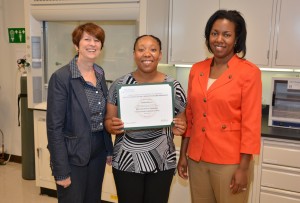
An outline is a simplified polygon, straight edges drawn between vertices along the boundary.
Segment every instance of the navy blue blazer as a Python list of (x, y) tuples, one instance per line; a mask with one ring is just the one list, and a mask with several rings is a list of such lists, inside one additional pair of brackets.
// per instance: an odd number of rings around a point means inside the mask
[[(90, 158), (91, 146), (91, 130), (90, 111), (88, 101), (80, 78), (72, 78), (71, 76), (70, 65), (68, 64), (55, 72), (51, 77), (48, 85), (47, 108), (47, 127), (48, 147), (50, 154), (51, 167), (53, 176), (65, 176), (70, 174), (70, 164), (79, 166), (83, 166), (87, 164)], [(105, 145), (108, 155), (112, 155), (112, 144), (111, 135), (104, 129), (103, 133)], [(106, 99), (108, 91), (105, 81), (104, 75), (101, 84), (104, 95)]]

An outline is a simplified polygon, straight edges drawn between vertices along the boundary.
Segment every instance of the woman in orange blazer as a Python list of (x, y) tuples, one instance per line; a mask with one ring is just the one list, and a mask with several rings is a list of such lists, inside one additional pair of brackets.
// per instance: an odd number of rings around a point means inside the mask
[(259, 154), (260, 148), (261, 122), (261, 99), (262, 95), (261, 72), (254, 64), (244, 59), (246, 52), (246, 27), (244, 19), (238, 11), (219, 10), (212, 15), (208, 21), (205, 30), (206, 44), (213, 57), (198, 63), (194, 64), (190, 72), (188, 87), (188, 101), (186, 111), (188, 125), (186, 133), (182, 141), (181, 152), (178, 167), (178, 172), (181, 177), (187, 179), (189, 174), (192, 202), (211, 203), (234, 203), (247, 202), (249, 178), (253, 171), (251, 167), (252, 154)]

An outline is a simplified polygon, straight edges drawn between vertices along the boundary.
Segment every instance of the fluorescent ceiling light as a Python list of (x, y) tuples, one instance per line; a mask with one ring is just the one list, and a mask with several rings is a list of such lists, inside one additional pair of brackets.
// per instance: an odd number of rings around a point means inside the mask
[(175, 64), (175, 67), (185, 67), (189, 68), (193, 66), (192, 65), (184, 64)]
[(292, 72), (295, 70), (291, 69), (277, 68), (260, 68), (261, 71), (278, 72)]
[(158, 66), (163, 67), (168, 67), (173, 66), (175, 65), (169, 64), (159, 63)]

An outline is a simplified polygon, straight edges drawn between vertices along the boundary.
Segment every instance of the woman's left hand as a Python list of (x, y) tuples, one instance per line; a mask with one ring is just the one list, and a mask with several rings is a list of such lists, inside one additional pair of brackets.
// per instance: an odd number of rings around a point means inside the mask
[(112, 165), (112, 156), (107, 156), (106, 160), (106, 164), (110, 166)]
[(173, 123), (174, 123), (173, 129), (172, 129), (174, 134), (177, 135), (181, 135), (185, 133), (187, 126), (185, 119), (179, 118), (181, 117), (177, 117), (173, 119)]
[(233, 194), (236, 194), (247, 190), (248, 176), (248, 169), (245, 169), (237, 168), (234, 174), (233, 174), (230, 186), (230, 188)]

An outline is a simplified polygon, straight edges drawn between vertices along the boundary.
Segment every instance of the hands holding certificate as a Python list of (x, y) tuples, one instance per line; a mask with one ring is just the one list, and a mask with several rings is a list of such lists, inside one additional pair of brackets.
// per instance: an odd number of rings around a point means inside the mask
[[(173, 119), (173, 123), (174, 125), (172, 126), (172, 130), (174, 135), (183, 135), (185, 133), (187, 126), (185, 118), (178, 117)], [(181, 116), (184, 117), (186, 116)]]
[(122, 85), (117, 85), (118, 107), (108, 104), (107, 109), (106, 122), (105, 120), (106, 129), (111, 133), (116, 135), (124, 133), (125, 130), (147, 130), (155, 128), (171, 127), (172, 131), (174, 135), (181, 135), (185, 132), (187, 125), (185, 118), (184, 112), (177, 114), (174, 119), (174, 88), (172, 82), (161, 82), (161, 83)]
[(124, 124), (121, 119), (116, 117), (114, 117), (106, 119), (105, 123), (106, 123), (107, 130), (112, 134), (119, 135), (117, 134), (122, 134), (124, 131)]

